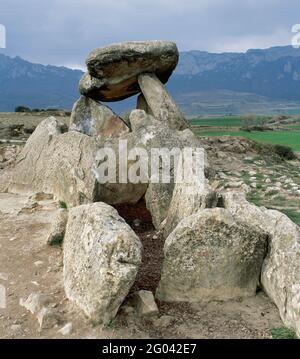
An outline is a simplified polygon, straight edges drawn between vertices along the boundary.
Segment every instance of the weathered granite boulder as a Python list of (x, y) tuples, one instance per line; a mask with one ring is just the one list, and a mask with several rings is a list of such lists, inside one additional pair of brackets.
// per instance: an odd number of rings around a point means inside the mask
[(265, 212), (267, 213), (266, 229), (271, 235), (268, 254), (264, 262), (261, 277), (261, 282), (264, 290), (277, 306), (279, 310), (281, 318), (287, 327), (295, 329), (298, 337), (300, 337), (300, 228), (285, 215), (277, 211), (269, 210)]
[(96, 78), (91, 76), (88, 72), (86, 72), (81, 79), (79, 83), (79, 91), (82, 95), (90, 98), (95, 100), (99, 100), (99, 89), (101, 89), (101, 87), (105, 85), (105, 81)]
[[(116, 44), (96, 49), (90, 53), (86, 61), (89, 73), (91, 77), (85, 75), (80, 84), (80, 89), (81, 93), (89, 97), (102, 101), (115, 101), (124, 99), (140, 92), (138, 81), (138, 76), (142, 73), (155, 73), (162, 83), (166, 83), (178, 63), (179, 54), (175, 43), (164, 41), (147, 41), (145, 42), (127, 42)], [(92, 79), (97, 78), (99, 81)]]
[(79, 100), (74, 104), (70, 120), (69, 130), (77, 131), (85, 134), (89, 136), (94, 136), (117, 137), (129, 132), (129, 129), (120, 117), (115, 114), (111, 109), (85, 96), (81, 96)]
[(67, 203), (69, 207), (100, 201), (110, 204), (135, 203), (146, 193), (147, 183), (100, 183), (97, 169), (99, 165), (97, 158), (99, 152), (105, 145), (109, 146), (111, 141), (114, 145), (118, 155), (118, 139), (99, 137), (101, 138), (91, 137), (76, 131), (72, 131), (65, 133), (61, 132), (61, 123), (54, 118), (48, 118), (42, 122), (28, 140), (25, 147), (18, 157), (15, 169), (9, 175), (9, 185), (2, 189), (13, 193), (28, 192), (40, 192), (52, 194), (58, 199)]
[[(130, 115), (130, 121), (132, 129), (132, 134), (135, 146), (147, 149), (149, 160), (150, 158), (148, 171), (150, 179), (148, 188), (145, 197), (147, 207), (151, 214), (155, 228), (159, 228), (166, 217), (172, 197), (175, 183), (174, 178), (177, 161), (177, 153), (185, 148), (202, 148), (200, 140), (188, 129), (184, 131), (175, 131), (163, 123), (141, 110), (133, 110)], [(162, 160), (161, 165), (153, 170), (152, 165), (155, 158), (159, 156)], [(169, 164), (169, 170), (166, 171), (171, 180), (162, 180), (162, 174), (163, 168), (168, 169)], [(208, 168), (208, 162), (205, 154), (204, 164), (204, 168)], [(154, 177), (160, 175), (160, 180), (156, 181)]]
[(142, 245), (139, 239), (131, 229), (119, 215), (115, 209), (103, 203), (96, 203), (71, 208), (64, 243), (64, 284), (67, 297), (85, 312), (91, 319), (100, 323), (109, 323), (115, 316), (120, 306), (124, 300), (134, 282), (141, 260)]
[(146, 101), (147, 106), (150, 110), (149, 113), (153, 115), (155, 118), (171, 128), (177, 130), (183, 130), (189, 128), (189, 125), (176, 103), (168, 93), (161, 82), (155, 74), (141, 74), (138, 79), (139, 85)]
[(221, 208), (205, 209), (182, 220), (166, 240), (164, 248), (164, 257), (161, 280), (157, 292), (158, 299), (171, 302), (178, 301), (197, 302), (215, 300), (226, 300), (255, 295), (259, 280), (261, 269), (267, 246), (267, 234), (255, 227), (240, 221), (231, 215), (229, 211)]
[(218, 201), (218, 195), (210, 186), (207, 180), (205, 179), (203, 184), (199, 185), (196, 181), (193, 183), (176, 183), (173, 193), (172, 200), (171, 200), (164, 228), (164, 236), (167, 237), (176, 227), (181, 220), (191, 215), (196, 213), (202, 209), (209, 208), (213, 208), (217, 207)]
[(96, 143), (93, 138), (78, 132), (70, 132), (62, 133), (62, 123), (53, 117), (50, 117), (40, 123), (37, 128), (28, 140), (23, 150), (18, 157), (8, 190), (11, 192), (40, 192), (52, 194), (57, 198), (65, 202), (70, 206), (75, 206), (84, 203), (88, 203), (94, 201), (97, 184), (95, 176), (92, 170), (97, 149)]
[(281, 317), (285, 325), (296, 330), (298, 337), (300, 337), (300, 236), (300, 228), (285, 215), (277, 211), (264, 208), (260, 208), (247, 202), (243, 194), (231, 192), (223, 194), (224, 206), (235, 216), (241, 220), (254, 225), (262, 231), (266, 231), (269, 235), (268, 248), (268, 252), (263, 264), (261, 276), (261, 282), (264, 290), (277, 306)]
[[(113, 205), (125, 203), (132, 204), (136, 203), (144, 196), (148, 186), (148, 180), (147, 173), (143, 174), (141, 169), (141, 175), (145, 179), (141, 181), (132, 182), (129, 177), (130, 172), (135, 172), (134, 168), (136, 165), (136, 158), (130, 157), (131, 150), (136, 147), (137, 141), (134, 133), (131, 132), (119, 138), (99, 138), (97, 142), (100, 151), (97, 152), (94, 170), (93, 170), (98, 182), (97, 191), (97, 198), (103, 202)], [(103, 176), (100, 166), (109, 168), (111, 168), (113, 180), (106, 183), (102, 183), (101, 179)], [(115, 154), (115, 161), (113, 156), (111, 157), (109, 152), (106, 160), (103, 162), (103, 158), (106, 152), (102, 152), (104, 148)]]

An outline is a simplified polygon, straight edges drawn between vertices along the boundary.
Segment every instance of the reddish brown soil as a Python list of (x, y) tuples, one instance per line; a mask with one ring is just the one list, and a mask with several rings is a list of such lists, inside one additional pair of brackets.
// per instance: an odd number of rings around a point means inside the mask
[[(143, 257), (139, 272), (135, 283), (130, 292), (133, 292), (139, 290), (146, 290), (153, 291), (154, 295), (160, 279), (161, 268), (163, 259), (163, 252), (164, 240), (162, 234), (158, 231), (156, 231), (152, 223), (151, 215), (146, 207), (145, 200), (143, 199), (136, 204), (132, 205), (123, 205), (115, 206), (119, 213), (132, 228), (139, 237), (143, 245)], [(140, 221), (139, 227), (134, 225), (135, 219)]]

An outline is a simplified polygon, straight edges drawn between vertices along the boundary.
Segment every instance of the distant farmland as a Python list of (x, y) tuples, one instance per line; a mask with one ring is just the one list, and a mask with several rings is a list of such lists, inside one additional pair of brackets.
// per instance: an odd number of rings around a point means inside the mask
[(191, 121), (193, 127), (195, 125), (195, 133), (199, 136), (203, 136), (207, 137), (214, 136), (225, 136), (223, 135), (245, 137), (259, 142), (283, 145), (291, 147), (295, 152), (300, 152), (300, 124), (287, 125), (283, 125), (279, 131), (252, 131), (254, 132), (243, 131), (240, 129), (243, 125), (243, 119), (240, 117), (222, 117), (218, 118), (195, 119)]

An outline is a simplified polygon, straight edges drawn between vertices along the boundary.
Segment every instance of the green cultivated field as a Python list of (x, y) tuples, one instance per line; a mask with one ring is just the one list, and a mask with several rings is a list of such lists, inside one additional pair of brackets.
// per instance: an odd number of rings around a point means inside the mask
[[(217, 127), (242, 127), (244, 124), (244, 120), (242, 117), (238, 116), (224, 116), (226, 117), (222, 117), (202, 118), (189, 120), (193, 127), (194, 126), (201, 126), (208, 127), (206, 126)], [(266, 119), (271, 117), (265, 116), (257, 116), (258, 119), (262, 118)]]
[[(266, 143), (283, 145), (291, 147), (295, 152), (300, 152), (300, 125), (296, 124), (290, 125), (286, 125), (287, 130), (275, 131), (253, 132), (241, 131), (240, 129), (243, 125), (243, 119), (236, 116), (234, 117), (207, 118), (205, 119), (196, 119), (191, 121), (192, 126), (197, 126), (195, 129), (195, 133), (199, 136), (209, 137), (212, 136), (225, 136), (223, 135), (245, 137), (258, 142)], [(199, 127), (203, 126), (203, 131)]]
[(237, 117), (233, 116), (235, 117), (226, 117), (212, 118), (194, 119), (190, 121), (193, 127), (194, 126), (207, 126), (226, 127), (234, 127), (241, 126), (243, 125), (243, 121), (241, 117)]
[(283, 145), (291, 147), (295, 152), (300, 152), (300, 130), (296, 131), (283, 131), (277, 132), (273, 131), (269, 132), (251, 132), (251, 133), (243, 131), (198, 131), (197, 134), (199, 136), (207, 136), (205, 137), (214, 136), (222, 136), (226, 135), (233, 136), (239, 136), (246, 137), (253, 140), (260, 142)]

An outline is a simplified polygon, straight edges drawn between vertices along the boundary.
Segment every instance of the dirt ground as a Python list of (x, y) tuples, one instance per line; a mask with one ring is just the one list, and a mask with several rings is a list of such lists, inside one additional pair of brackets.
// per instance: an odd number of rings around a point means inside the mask
[[(211, 302), (206, 304), (170, 303), (158, 302), (159, 315), (151, 318), (139, 318), (130, 304), (130, 295), (121, 307), (115, 320), (103, 328), (92, 322), (65, 297), (62, 279), (63, 261), (61, 247), (47, 245), (46, 240), (51, 221), (59, 207), (58, 203), (53, 200), (34, 195), (18, 195), (1, 193), (0, 198), (0, 289), (5, 290), (6, 308), (0, 308), (0, 338), (166, 338), (271, 338), (271, 329), (283, 326), (276, 307), (261, 290), (255, 297), (242, 300), (223, 302)], [(221, 189), (234, 188), (238, 190), (245, 189), (244, 185), (248, 186), (248, 196), (265, 201), (275, 201), (278, 195), (274, 189), (270, 196), (266, 196), (266, 186), (270, 186), (269, 177), (274, 188), (298, 204), (293, 210), (298, 213), (299, 207), (298, 185), (300, 190), (299, 162), (292, 162), (287, 165), (282, 162), (276, 164), (272, 162), (270, 156), (259, 154), (252, 149), (226, 140), (219, 141), (203, 140), (215, 173), (213, 183), (215, 187)], [(143, 262), (134, 285), (130, 293), (140, 289), (155, 291), (160, 278), (160, 272), (163, 256), (163, 237), (152, 226), (151, 219), (143, 201), (136, 206), (120, 206), (116, 208), (139, 236), (144, 246)], [(47, 297), (47, 305), (52, 311), (52, 317), (41, 329), (36, 316), (19, 304), (21, 300), (34, 293), (41, 293)], [(0, 171), (13, 165), (13, 159), (22, 146), (3, 143), (0, 147)], [(64, 336), (58, 331), (68, 323), (72, 323), (72, 331)], [(277, 206), (285, 204), (278, 200)]]
[[(61, 247), (49, 246), (45, 243), (52, 217), (60, 206), (52, 200), (36, 200), (36, 198), (23, 195), (0, 194), (0, 284), (6, 288), (6, 309), (0, 309), (0, 338), (59, 338), (63, 335), (57, 332), (67, 323), (72, 323), (74, 330), (66, 337), (77, 338), (271, 338), (270, 329), (282, 326), (277, 309), (261, 291), (255, 297), (240, 301), (214, 302), (205, 305), (184, 303), (176, 304), (159, 302), (159, 317), (144, 319), (136, 316), (132, 307), (126, 303), (122, 306), (116, 319), (106, 328), (97, 327), (65, 298), (62, 280), (62, 251)], [(144, 248), (143, 264), (132, 291), (143, 289), (155, 291), (159, 278), (162, 256), (163, 239), (155, 230), (149, 222), (137, 227), (133, 226), (143, 242)], [(20, 298), (26, 298), (33, 293), (41, 293), (47, 296), (51, 308), (55, 311), (57, 319), (54, 325), (41, 329), (36, 316), (20, 305)]]
[[(38, 113), (34, 114), (26, 113), (0, 113), (0, 143), (7, 142), (7, 141), (21, 144), (26, 142), (26, 141), (39, 123), (46, 118), (53, 115), (51, 112), (42, 114)], [(65, 124), (69, 124), (69, 117), (63, 116), (59, 116), (60, 120), (62, 120)]]

